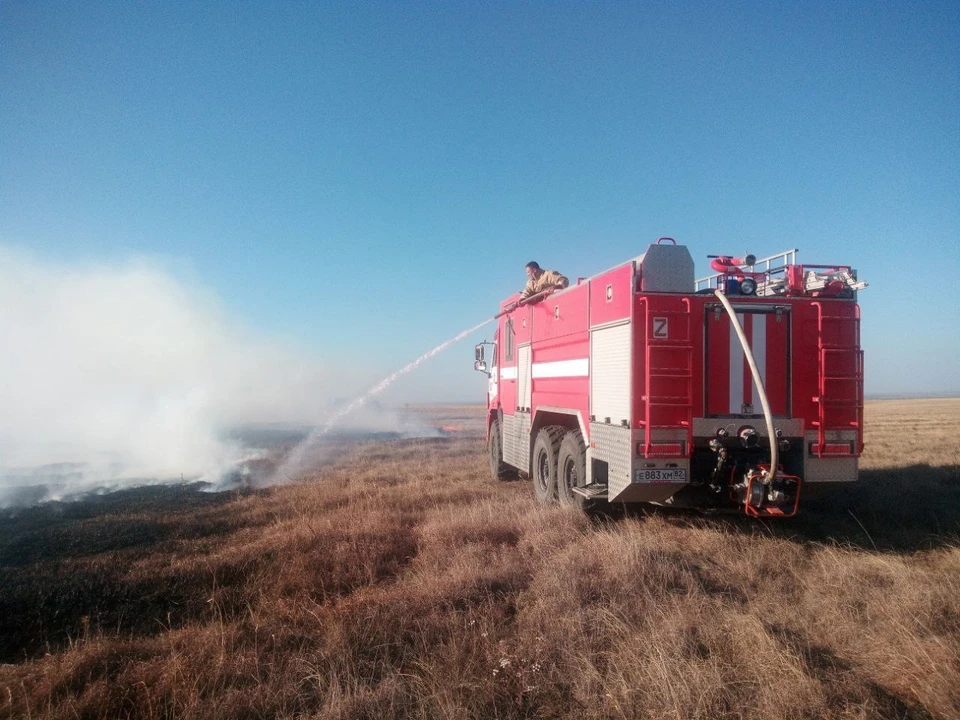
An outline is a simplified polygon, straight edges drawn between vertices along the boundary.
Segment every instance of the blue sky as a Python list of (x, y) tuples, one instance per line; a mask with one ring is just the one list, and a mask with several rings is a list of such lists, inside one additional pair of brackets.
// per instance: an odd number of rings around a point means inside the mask
[[(531, 258), (573, 277), (593, 274), (638, 254), (661, 234), (688, 244), (702, 276), (710, 253), (766, 255), (796, 246), (803, 262), (852, 264), (871, 286), (861, 294), (868, 394), (960, 391), (960, 294), (957, 277), (960, 228), (960, 5), (954, 2), (388, 3), (54, 3), (1, 1), (0, 6), (0, 244), (44, 262), (81, 268), (146, 258), (187, 286), (202, 288), (236, 324), (257, 336), (351, 373), (343, 394), (363, 390), (434, 346), (496, 312), (499, 300), (523, 286), (523, 265)], [(400, 401), (482, 400), (486, 381), (472, 370), (472, 346), (482, 331), (400, 380), (390, 396)]]

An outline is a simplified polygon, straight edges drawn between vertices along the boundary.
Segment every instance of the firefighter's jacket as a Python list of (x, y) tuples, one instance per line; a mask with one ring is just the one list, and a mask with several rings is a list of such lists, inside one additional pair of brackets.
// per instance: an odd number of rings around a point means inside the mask
[(554, 287), (565, 288), (569, 285), (569, 280), (558, 272), (554, 270), (541, 270), (539, 274), (529, 280), (521, 294), (521, 298), (527, 298)]

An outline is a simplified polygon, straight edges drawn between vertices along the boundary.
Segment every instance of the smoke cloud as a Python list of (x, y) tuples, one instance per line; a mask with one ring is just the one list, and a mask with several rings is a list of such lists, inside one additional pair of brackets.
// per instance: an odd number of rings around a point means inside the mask
[(227, 428), (247, 423), (285, 422), (318, 423), (325, 417), (334, 388), (356, 386), (348, 377), (303, 354), (271, 344), (227, 319), (212, 294), (187, 285), (155, 262), (140, 260), (116, 266), (65, 267), (0, 246), (0, 507), (146, 483), (194, 479), (215, 482), (250, 456), (250, 449), (224, 435)]

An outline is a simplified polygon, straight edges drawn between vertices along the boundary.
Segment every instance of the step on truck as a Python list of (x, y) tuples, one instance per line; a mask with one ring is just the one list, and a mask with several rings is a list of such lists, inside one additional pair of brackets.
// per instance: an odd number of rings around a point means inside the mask
[(517, 293), (501, 302), (493, 341), (477, 344), (474, 368), (488, 375), (487, 431), (490, 471), (495, 478), (530, 477), (537, 500), (586, 508), (607, 503), (649, 503), (778, 518), (796, 515), (800, 500), (839, 483), (856, 482), (863, 441), (863, 364), (857, 291), (865, 286), (850, 266), (797, 264), (797, 249), (764, 258), (711, 256), (712, 275), (696, 280), (690, 251), (669, 238), (661, 238), (638, 257), (560, 290), (524, 299)]

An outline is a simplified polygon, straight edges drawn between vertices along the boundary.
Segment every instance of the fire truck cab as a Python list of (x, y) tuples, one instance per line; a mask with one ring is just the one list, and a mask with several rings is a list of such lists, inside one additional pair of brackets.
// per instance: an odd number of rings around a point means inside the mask
[(790, 516), (796, 514), (802, 490), (855, 481), (863, 445), (863, 359), (856, 291), (865, 286), (849, 266), (797, 265), (795, 249), (768, 258), (713, 256), (715, 274), (696, 281), (690, 252), (669, 238), (661, 238), (639, 256), (562, 290), (523, 300), (517, 293), (502, 301), (493, 342), (477, 344), (475, 368), (488, 374), (487, 441), (491, 474), (501, 480), (520, 474), (531, 477), (537, 499), (585, 508), (605, 502), (644, 502), (718, 510), (738, 510), (754, 516)]

